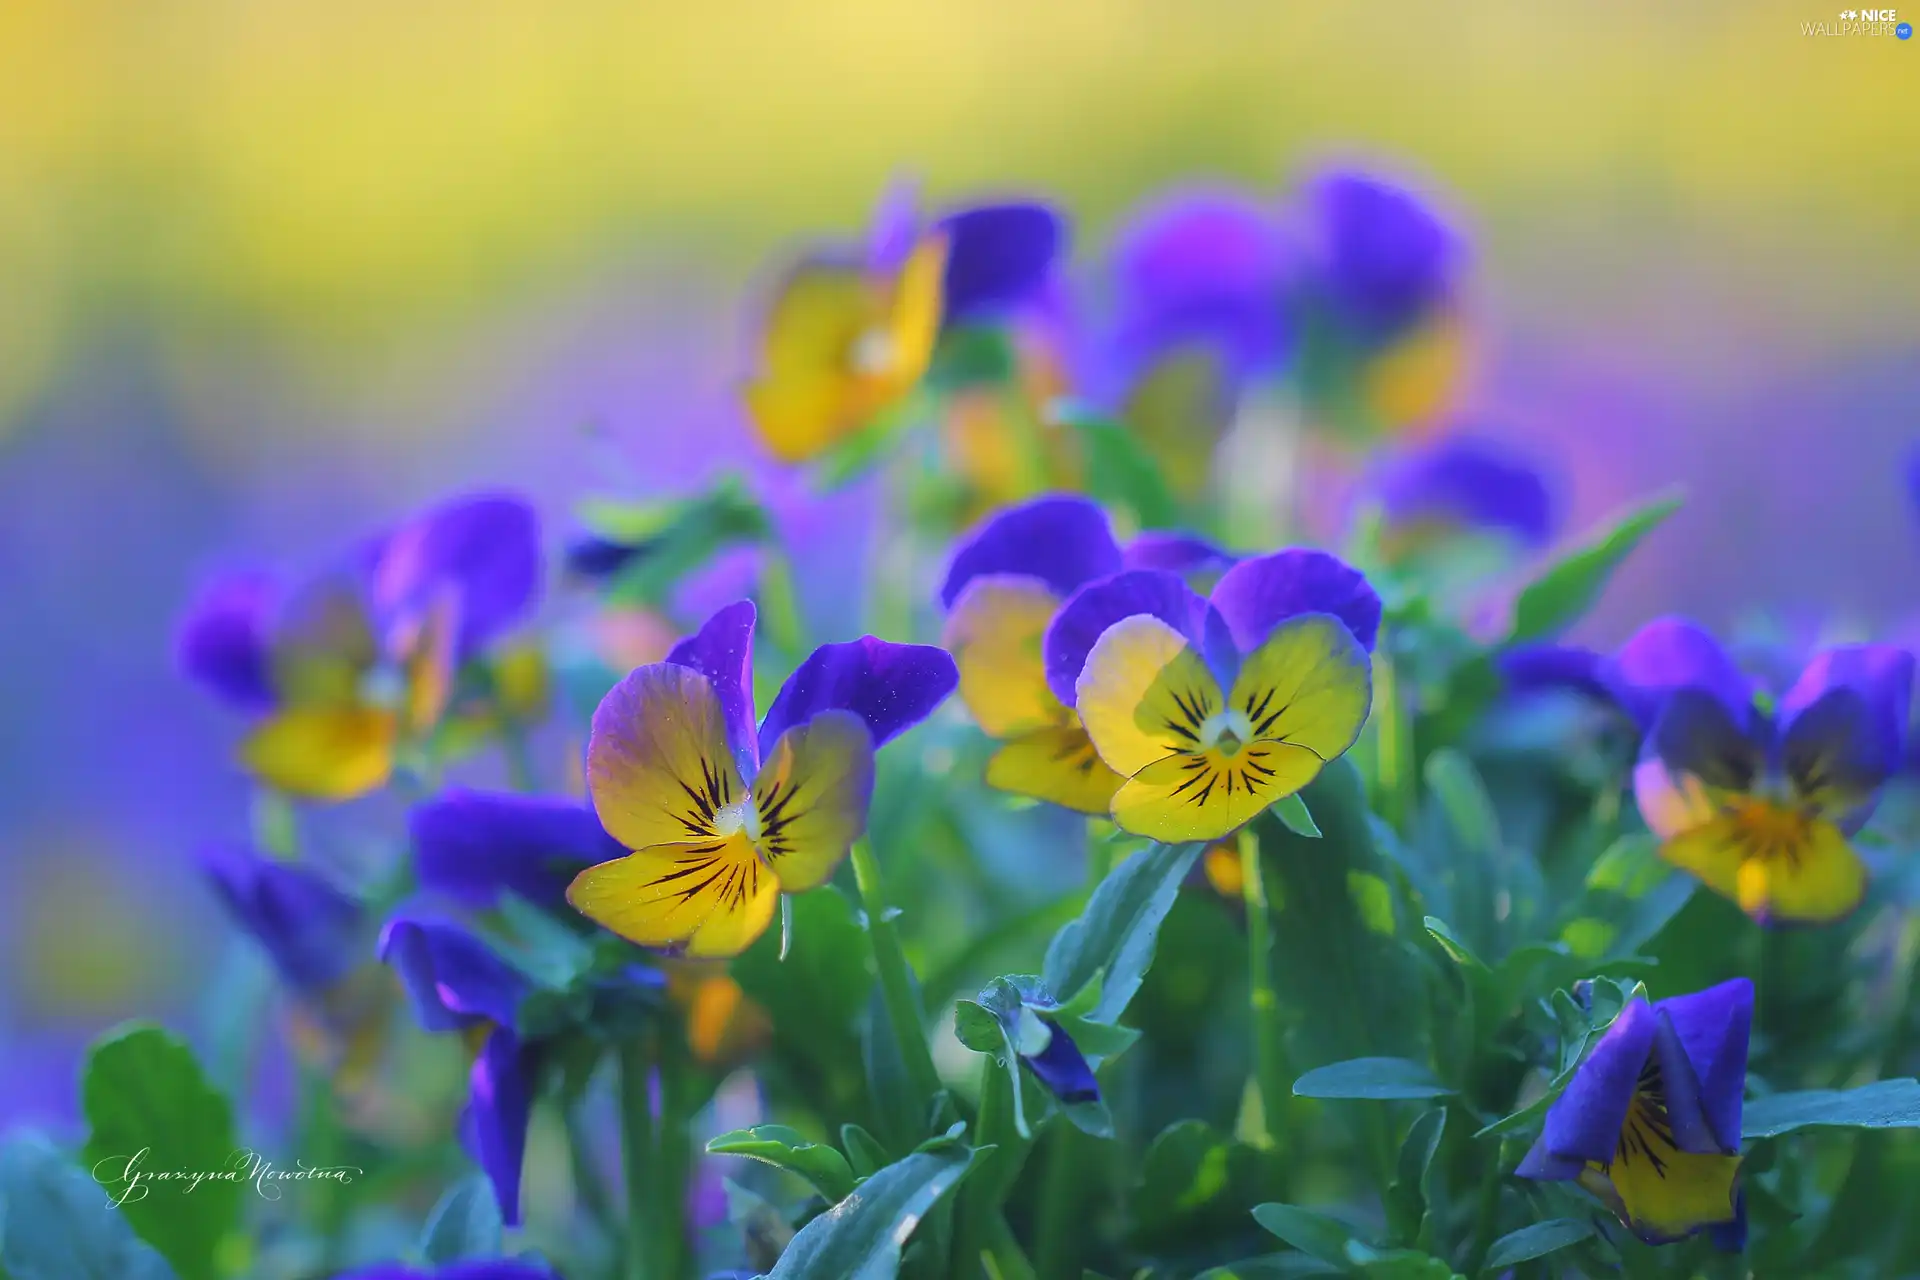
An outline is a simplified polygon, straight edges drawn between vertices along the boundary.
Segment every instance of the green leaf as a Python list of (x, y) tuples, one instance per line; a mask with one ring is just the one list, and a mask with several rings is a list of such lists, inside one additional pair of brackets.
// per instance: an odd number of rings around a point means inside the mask
[(867, 1178), (887, 1163), (886, 1153), (879, 1141), (858, 1124), (849, 1123), (842, 1126), (841, 1133), (842, 1145), (853, 1173), (859, 1179)]
[(1296, 1096), (1324, 1099), (1384, 1100), (1418, 1100), (1446, 1096), (1456, 1092), (1437, 1080), (1425, 1065), (1406, 1059), (1386, 1057), (1347, 1060), (1311, 1070), (1296, 1080), (1292, 1091)]
[(1055, 936), (1046, 953), (1042, 976), (1046, 988), (1062, 1005), (1069, 1004), (1091, 981), (1102, 980), (1099, 1002), (1084, 1015), (1093, 1022), (1116, 1023), (1138, 989), (1153, 958), (1158, 931), (1202, 845), (1155, 845), (1129, 856), (1100, 883), (1080, 917), (1064, 926)]
[(248, 1177), (236, 1158), (239, 1152), (231, 1104), (209, 1084), (191, 1050), (171, 1033), (153, 1025), (135, 1025), (111, 1032), (90, 1049), (82, 1077), (82, 1105), (90, 1130), (83, 1157), (87, 1168), (102, 1168), (114, 1161), (123, 1171), (131, 1160), (137, 1172), (206, 1174), (202, 1182), (157, 1180), (143, 1183), (123, 1197), (122, 1211), (133, 1230), (162, 1254), (184, 1280), (216, 1280), (215, 1256), (222, 1239), (237, 1229)]
[(1421, 1223), (1431, 1200), (1430, 1172), (1445, 1131), (1446, 1112), (1442, 1107), (1423, 1112), (1410, 1127), (1400, 1151), (1394, 1180), (1389, 1187), (1384, 1203), (1391, 1239), (1409, 1245), (1417, 1241)]
[(1345, 1270), (1352, 1261), (1348, 1253), (1348, 1244), (1353, 1238), (1352, 1229), (1342, 1222), (1327, 1215), (1291, 1204), (1267, 1203), (1253, 1208), (1252, 1215), (1259, 1225), (1297, 1250)]
[(665, 603), (676, 585), (728, 547), (766, 541), (773, 533), (771, 518), (738, 477), (727, 476), (716, 482), (708, 492), (678, 502), (645, 504), (597, 501), (582, 503), (578, 513), (584, 526), (610, 539), (640, 549), (608, 586), (609, 601), (655, 607)]
[(1376, 1250), (1356, 1241), (1349, 1244), (1348, 1253), (1361, 1275), (1377, 1280), (1461, 1280), (1450, 1265), (1441, 1259), (1420, 1251), (1403, 1249)]
[(1766, 1139), (1808, 1127), (1830, 1127), (1864, 1129), (1920, 1128), (1920, 1082), (1910, 1077), (1877, 1082), (1849, 1090), (1815, 1090), (1772, 1094), (1745, 1103), (1741, 1136), (1746, 1140)]
[(1503, 1236), (1494, 1242), (1486, 1258), (1485, 1269), (1496, 1271), (1545, 1256), (1586, 1239), (1595, 1233), (1590, 1222), (1568, 1218), (1559, 1218), (1536, 1223)]
[(968, 1172), (985, 1149), (975, 1149), (951, 1136), (932, 1140), (902, 1160), (880, 1169), (828, 1212), (815, 1218), (793, 1238), (767, 1280), (891, 1280), (898, 1272), (904, 1246), (919, 1224)]
[(456, 1184), (445, 1193), (432, 1211), (422, 1235), (420, 1249), (427, 1261), (436, 1264), (498, 1257), (502, 1249), (503, 1220), (491, 1182), (485, 1175), (475, 1174)]
[(1423, 927), (1452, 959), (1471, 974), (1492, 977), (1492, 971), (1468, 945), (1456, 935), (1448, 923), (1434, 916), (1423, 917)]
[(1450, 746), (1435, 750), (1428, 758), (1424, 770), (1425, 777), (1455, 833), (1468, 849), (1483, 853), (1494, 853), (1504, 847), (1495, 809), (1481, 776), (1464, 754)]
[(1241, 1228), (1252, 1209), (1266, 1194), (1259, 1152), (1197, 1119), (1174, 1123), (1156, 1136), (1141, 1162), (1139, 1180), (1131, 1199), (1136, 1244), (1143, 1249), (1161, 1251), (1189, 1242), (1222, 1238)]
[(836, 1203), (852, 1193), (855, 1183), (854, 1173), (845, 1157), (833, 1146), (812, 1142), (793, 1129), (778, 1125), (762, 1125), (721, 1135), (709, 1141), (705, 1150), (713, 1154), (744, 1156), (791, 1172), (810, 1182), (829, 1203)]
[(1274, 804), (1271, 810), (1292, 833), (1308, 838), (1320, 838), (1322, 834), (1301, 796), (1296, 792)]
[(1294, 1280), (1299, 1277), (1311, 1277), (1344, 1274), (1344, 1269), (1300, 1253), (1287, 1253), (1242, 1260), (1202, 1272), (1197, 1280)]
[[(177, 1274), (157, 1251), (136, 1237), (121, 1210), (115, 1210), (106, 1186), (38, 1137), (16, 1136), (0, 1148), (0, 1265), (13, 1280), (178, 1280)], [(130, 1200), (148, 1185), (130, 1190), (123, 1184), (113, 1190)], [(113, 1171), (101, 1170), (111, 1180)]]
[(1068, 411), (1064, 421), (1076, 432), (1084, 448), (1087, 465), (1086, 492), (1105, 504), (1131, 509), (1141, 528), (1170, 528), (1180, 523), (1178, 507), (1159, 470), (1136, 436), (1120, 424), (1105, 418)]
[(1614, 571), (1644, 538), (1679, 508), (1683, 500), (1677, 492), (1654, 498), (1615, 521), (1609, 528), (1548, 566), (1523, 589), (1516, 600), (1507, 643), (1521, 643), (1552, 635), (1582, 617), (1596, 600)]
[(830, 1115), (858, 1097), (862, 1089), (857, 1067), (862, 1060), (862, 1020), (876, 985), (870, 971), (867, 938), (847, 898), (830, 885), (791, 898), (794, 928), (791, 951), (783, 962), (779, 957), (779, 931), (771, 929), (731, 965), (731, 974), (751, 1000), (773, 1013), (771, 1066), (778, 1076)]
[(1000, 1021), (982, 1005), (972, 1000), (960, 1000), (955, 1004), (955, 1037), (969, 1049), (981, 1053), (1000, 1053), (1004, 1043), (1004, 1037)]

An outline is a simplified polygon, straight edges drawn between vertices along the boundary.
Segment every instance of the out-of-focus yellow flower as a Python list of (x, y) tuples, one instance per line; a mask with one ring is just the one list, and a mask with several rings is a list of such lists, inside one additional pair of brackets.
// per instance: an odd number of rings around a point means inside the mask
[(921, 237), (896, 268), (839, 255), (820, 255), (801, 262), (786, 278), (773, 301), (761, 339), (761, 372), (746, 390), (747, 406), (761, 439), (780, 461), (805, 462), (861, 431), (914, 388), (928, 368), (940, 324), (947, 240), (943, 234)]
[(1371, 359), (1361, 375), (1361, 393), (1371, 418), (1392, 434), (1423, 436), (1449, 419), (1462, 404), (1473, 367), (1475, 355), (1472, 328), (1457, 310), (1447, 309), (1435, 315)]
[(685, 1017), (688, 1044), (696, 1059), (706, 1065), (727, 1066), (742, 1061), (762, 1048), (771, 1032), (771, 1022), (765, 1011), (748, 997), (736, 981), (722, 967), (691, 962), (669, 963), (668, 996)]

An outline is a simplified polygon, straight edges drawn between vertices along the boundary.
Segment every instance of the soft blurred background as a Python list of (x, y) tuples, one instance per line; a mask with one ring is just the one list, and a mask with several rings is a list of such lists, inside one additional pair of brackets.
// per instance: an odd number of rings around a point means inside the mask
[(170, 628), (198, 582), (215, 567), (306, 565), (421, 500), (476, 483), (520, 486), (561, 526), (581, 493), (658, 494), (729, 468), (766, 470), (736, 402), (754, 304), (783, 254), (809, 235), (855, 233), (892, 175), (917, 173), (934, 201), (1008, 192), (1048, 195), (1073, 215), (1075, 264), (1090, 271), (1128, 206), (1179, 179), (1224, 179), (1280, 194), (1315, 160), (1359, 155), (1411, 179), (1470, 230), (1485, 355), (1472, 417), (1556, 463), (1576, 530), (1647, 490), (1682, 481), (1690, 503), (1621, 574), (1589, 629), (1604, 642), (1671, 608), (1722, 626), (1757, 607), (1889, 627), (1915, 607), (1920, 581), (1902, 466), (1920, 383), (1920, 41), (1803, 36), (1826, 2), (1564, 5), (1276, 5), (1243, 0), (1064, 0), (1029, 7), (862, 0), (670, 4), (227, 0), (16, 0), (0, 6), (0, 933), (0, 1119), (71, 1113), (73, 1053), (100, 1027), (134, 1013), (166, 1014), (197, 994), (217, 916), (187, 857), (199, 841), (245, 834), (248, 789), (228, 761), (234, 723), (172, 670)]

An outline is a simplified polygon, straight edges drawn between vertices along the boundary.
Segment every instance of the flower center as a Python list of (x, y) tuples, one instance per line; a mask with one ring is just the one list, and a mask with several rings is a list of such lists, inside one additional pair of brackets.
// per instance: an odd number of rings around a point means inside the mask
[(396, 664), (383, 662), (366, 670), (360, 678), (357, 689), (359, 700), (369, 707), (384, 710), (397, 710), (404, 704), (407, 694), (407, 679), (404, 671)]
[(1811, 821), (1805, 813), (1765, 800), (1749, 799), (1735, 802), (1728, 812), (1732, 823), (1750, 857), (1768, 860), (1794, 856), (1808, 843)]
[(1246, 713), (1234, 708), (1229, 708), (1209, 715), (1200, 725), (1199, 746), (1201, 750), (1218, 750), (1224, 757), (1233, 758), (1255, 735)]
[(868, 376), (877, 376), (887, 372), (895, 365), (897, 353), (891, 335), (883, 329), (869, 329), (859, 335), (850, 348), (848, 361), (853, 373)]
[(717, 836), (726, 837), (744, 833), (750, 841), (757, 843), (763, 835), (763, 822), (750, 793), (737, 802), (719, 807), (713, 812), (712, 829)]

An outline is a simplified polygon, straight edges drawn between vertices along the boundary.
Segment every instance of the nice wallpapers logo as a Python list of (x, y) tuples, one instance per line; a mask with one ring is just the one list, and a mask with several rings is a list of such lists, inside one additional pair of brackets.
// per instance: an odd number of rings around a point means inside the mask
[(1803, 21), (1800, 25), (1802, 36), (1892, 36), (1903, 41), (1912, 38), (1912, 23), (1898, 19), (1897, 10), (1890, 8), (1876, 9), (1846, 9), (1839, 12), (1836, 20)]

